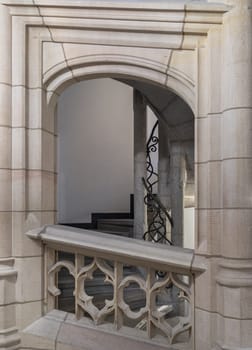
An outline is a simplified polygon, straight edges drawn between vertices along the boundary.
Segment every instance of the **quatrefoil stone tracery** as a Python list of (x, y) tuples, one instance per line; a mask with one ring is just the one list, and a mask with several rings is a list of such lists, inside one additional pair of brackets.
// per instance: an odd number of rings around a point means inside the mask
[(92, 317), (93, 321), (97, 324), (101, 323), (105, 316), (113, 312), (115, 308), (115, 303), (114, 292), (112, 300), (105, 300), (105, 305), (101, 310), (94, 305), (93, 300), (94, 297), (87, 294), (85, 288), (85, 282), (89, 279), (93, 279), (93, 273), (98, 269), (104, 273), (105, 277), (104, 282), (110, 283), (114, 287), (114, 272), (112, 268), (104, 261), (100, 259), (94, 258), (93, 262), (86, 266), (81, 269), (77, 276), (78, 286), (77, 302), (80, 307)]
[[(148, 268), (147, 275), (142, 277), (139, 272), (123, 278), (123, 264), (115, 261), (112, 265), (102, 258), (94, 257), (91, 263), (80, 268), (77, 274), (77, 267), (72, 262), (63, 260), (56, 263), (48, 270), (48, 291), (51, 296), (56, 297), (61, 293), (56, 284), (57, 278), (57, 274), (62, 268), (66, 268), (70, 275), (74, 277), (76, 289), (74, 291), (76, 307), (90, 315), (96, 325), (103, 323), (107, 315), (114, 314), (114, 322), (118, 322), (118, 310), (121, 309), (121, 320), (117, 326), (119, 329), (123, 324), (124, 317), (134, 320), (140, 320), (146, 324), (146, 330), (151, 338), (156, 331), (158, 334), (162, 333), (167, 340), (169, 344), (173, 344), (178, 335), (185, 332), (191, 332), (192, 326), (192, 310), (191, 299), (192, 293), (191, 289), (192, 283), (192, 276), (186, 276), (167, 271), (163, 278), (156, 277), (155, 270)], [(113, 296), (111, 300), (104, 299), (105, 304), (100, 310), (94, 303), (94, 296), (89, 295), (86, 289), (87, 285), (87, 280), (92, 280), (96, 270), (100, 270), (105, 275), (104, 283), (109, 283), (113, 288)], [(168, 288), (175, 287), (178, 293), (178, 298), (186, 308), (186, 314), (182, 315), (176, 314), (177, 324), (170, 323), (168, 314), (173, 310), (171, 305), (165, 304), (165, 312), (159, 308), (158, 297)], [(136, 311), (132, 310), (129, 303), (125, 299), (125, 289), (131, 284), (137, 284), (145, 295), (146, 305)], [(82, 256), (81, 260), (76, 259), (76, 262), (84, 261)]]
[(132, 283), (137, 283), (141, 289), (145, 292), (145, 298), (146, 296), (146, 281), (137, 275), (132, 275), (127, 277), (122, 280), (119, 286), (119, 300), (118, 304), (121, 310), (123, 310), (124, 314), (128, 317), (132, 319), (138, 319), (143, 316), (147, 313), (148, 309), (147, 305), (139, 310), (140, 311), (135, 312), (131, 310), (129, 305), (125, 302), (123, 295), (123, 290), (127, 287)]

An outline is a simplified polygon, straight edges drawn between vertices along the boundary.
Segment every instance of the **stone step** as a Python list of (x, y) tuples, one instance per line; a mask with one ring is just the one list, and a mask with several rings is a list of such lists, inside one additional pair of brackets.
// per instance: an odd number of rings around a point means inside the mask
[(117, 236), (128, 237), (133, 237), (133, 232), (113, 230), (99, 229), (99, 233), (100, 232), (113, 235)]
[(130, 233), (132, 236), (133, 232), (134, 220), (132, 219), (100, 219), (98, 220), (97, 221), (97, 230), (103, 232), (107, 231), (107, 232), (111, 233), (116, 232), (117, 234), (121, 233), (123, 236), (123, 233)]

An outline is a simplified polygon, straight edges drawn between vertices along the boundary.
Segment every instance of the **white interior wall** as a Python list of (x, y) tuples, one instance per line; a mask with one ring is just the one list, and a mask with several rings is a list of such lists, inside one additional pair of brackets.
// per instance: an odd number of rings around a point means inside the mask
[(60, 97), (58, 105), (58, 168), (59, 172), (58, 181), (58, 222), (90, 222), (92, 212), (129, 212), (129, 196), (133, 191), (133, 102), (132, 89), (126, 85), (111, 79), (96, 79), (75, 84), (66, 90)]

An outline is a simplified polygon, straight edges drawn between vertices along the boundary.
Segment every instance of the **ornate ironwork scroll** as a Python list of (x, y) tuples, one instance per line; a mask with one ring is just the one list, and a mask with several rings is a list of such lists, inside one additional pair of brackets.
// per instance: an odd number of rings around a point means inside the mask
[(151, 154), (157, 152), (158, 148), (159, 139), (156, 133), (158, 126), (158, 119), (154, 125), (147, 143), (146, 148), (146, 167), (147, 173), (146, 180), (142, 177), (143, 184), (147, 192), (145, 198), (144, 196), (144, 201), (147, 207), (147, 214), (148, 220), (147, 224), (148, 228), (144, 234), (143, 239), (155, 242), (173, 244), (167, 237), (167, 218), (171, 226), (173, 226), (173, 222), (171, 217), (164, 206), (161, 202), (157, 194), (154, 194), (154, 187), (158, 182), (158, 173), (154, 169), (152, 162)]
[(151, 213), (151, 218), (148, 222), (148, 230), (144, 234), (144, 239), (156, 242), (163, 243), (167, 243), (171, 245), (173, 244), (167, 237), (167, 233), (166, 222), (167, 218), (171, 226), (173, 226), (173, 221), (171, 217), (166, 209), (161, 202), (157, 194), (153, 194), (148, 187), (144, 178), (142, 178), (143, 184), (147, 192), (147, 194), (144, 199), (148, 209), (149, 213)]
[(152, 162), (151, 154), (157, 152), (158, 148), (159, 139), (157, 135), (155, 135), (158, 128), (158, 120), (157, 120), (153, 127), (150, 135), (146, 145), (146, 168), (147, 172), (146, 181), (148, 189), (148, 193), (149, 192), (153, 193), (153, 189), (154, 187), (158, 182), (158, 174), (154, 169)]

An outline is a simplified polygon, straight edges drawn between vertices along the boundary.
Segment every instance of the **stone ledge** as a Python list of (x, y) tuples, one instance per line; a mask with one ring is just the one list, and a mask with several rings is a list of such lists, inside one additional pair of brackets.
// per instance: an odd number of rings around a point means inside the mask
[(157, 344), (147, 339), (139, 339), (139, 335), (134, 334), (134, 329), (128, 329), (128, 333), (127, 335), (116, 332), (113, 328), (113, 324), (109, 324), (95, 327), (86, 319), (76, 320), (75, 316), (59, 310), (53, 310), (30, 325), (21, 334), (21, 340), (22, 338), (21, 348), (23, 349), (27, 348), (35, 350), (91, 350), (89, 349), (96, 350), (107, 350), (124, 348), (122, 350), (176, 350), (180, 349), (187, 350), (191, 349), (190, 345), (165, 346), (160, 344)]
[(93, 1), (87, 0), (81, 1), (81, 5), (79, 0), (73, 0), (70, 2), (67, 0), (59, 0), (55, 1), (49, 0), (36, 0), (35, 4), (33, 0), (1, 0), (0, 3), (5, 5), (20, 6), (35, 6), (44, 7), (49, 6), (64, 7), (68, 8), (70, 7), (79, 9), (80, 7), (89, 8), (102, 8), (115, 9), (119, 8), (120, 10), (125, 9), (139, 9), (143, 10), (143, 4), (145, 10), (148, 10), (185, 11), (185, 7), (187, 11), (214, 12), (218, 12), (223, 13), (229, 10), (232, 7), (227, 5), (216, 2), (214, 3), (207, 3), (203, 0), (200, 0), (192, 2), (191, 0), (159, 0), (155, 1), (137, 0), (133, 1), (121, 0), (107, 0)]

